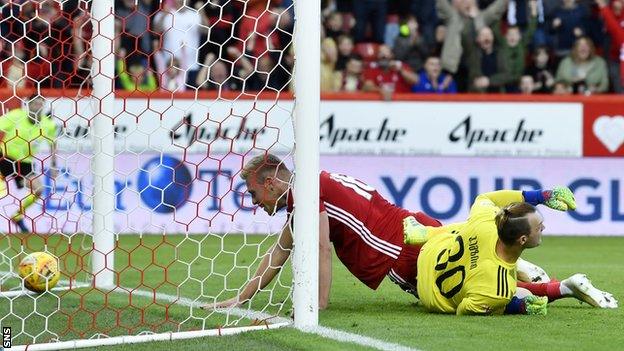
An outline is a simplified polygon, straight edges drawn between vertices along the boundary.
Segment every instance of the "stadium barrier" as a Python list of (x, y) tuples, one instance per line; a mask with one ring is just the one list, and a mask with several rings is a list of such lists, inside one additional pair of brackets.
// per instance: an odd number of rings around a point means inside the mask
[[(321, 154), (383, 154), (461, 156), (536, 156), (541, 157), (624, 156), (624, 119), (621, 107), (624, 103), (624, 96), (612, 95), (578, 96), (466, 94), (451, 95), (409, 94), (396, 94), (391, 102), (385, 102), (375, 93), (334, 93), (322, 95), (321, 114)], [(255, 137), (273, 139), (278, 129), (265, 129), (263, 123), (252, 124), (252, 114), (262, 114), (262, 108), (253, 107), (255, 96), (236, 92), (220, 92), (203, 91), (171, 94), (166, 92), (140, 93), (116, 92), (118, 110), (115, 118), (116, 134), (137, 131), (135, 124), (153, 123), (156, 117), (163, 131), (181, 122), (188, 124), (159, 140), (159, 147), (174, 149), (191, 142), (192, 133), (197, 132), (197, 145), (210, 141), (214, 151), (224, 151), (229, 145), (218, 145), (234, 137), (251, 141)], [(73, 137), (85, 137), (87, 121), (93, 116), (80, 112), (77, 119), (75, 102), (63, 104), (66, 99), (75, 100), (75, 96), (87, 96), (89, 91), (69, 91), (43, 90), (44, 95), (55, 99), (54, 114), (63, 118), (67, 134)], [(27, 97), (30, 91), (21, 91), (14, 95), (12, 91), (0, 91), (0, 113), (21, 105), (17, 96)], [(285, 104), (292, 98), (292, 93), (260, 93), (257, 103), (266, 108), (277, 102)], [(127, 148), (143, 148), (146, 141), (145, 135), (135, 133)], [(274, 125), (284, 124), (290, 106), (284, 106), (284, 113), (271, 113)], [(212, 128), (202, 120), (210, 115), (231, 116), (227, 121), (213, 121)], [(280, 130), (280, 142), (288, 143), (293, 139), (292, 128)], [(182, 116), (180, 111), (185, 110), (192, 106), (192, 113)], [(77, 109), (84, 111), (90, 109), (83, 105)]]
[[(620, 116), (624, 100), (621, 96), (574, 96), (570, 97), (487, 95), (397, 95), (394, 102), (381, 101), (376, 94), (325, 94), (321, 106), (321, 168), (357, 176), (374, 186), (386, 197), (407, 208), (420, 209), (446, 222), (457, 221), (466, 217), (471, 201), (480, 192), (503, 188), (529, 189), (564, 184), (575, 190), (579, 205), (577, 212), (549, 215), (547, 234), (624, 235), (624, 195), (620, 156), (624, 155), (624, 117)], [(199, 233), (229, 229), (235, 212), (242, 231), (258, 234), (277, 230), (283, 218), (271, 218), (244, 205), (244, 183), (237, 176), (241, 159), (229, 157), (219, 160), (222, 153), (229, 152), (234, 139), (241, 152), (253, 145), (277, 152), (289, 150), (293, 144), (293, 131), (289, 121), (290, 101), (274, 94), (265, 94), (256, 102), (227, 94), (218, 101), (212, 92), (202, 92), (197, 97), (193, 94), (116, 94), (118, 110), (114, 118), (116, 143), (115, 190), (115, 210), (123, 214), (116, 217), (115, 225), (120, 228), (131, 227), (141, 233), (183, 232)], [(61, 232), (85, 231), (91, 224), (89, 159), (78, 154), (62, 165), (64, 169), (54, 183), (46, 177), (46, 212), (55, 216), (40, 216), (40, 228), (54, 227)], [(62, 123), (63, 134), (59, 139), (59, 153), (69, 153), (90, 148), (88, 102), (50, 91), (51, 110)], [(267, 122), (264, 112), (269, 108), (274, 109)], [(10, 213), (16, 204), (2, 204)], [(154, 191), (150, 183), (167, 190)]]

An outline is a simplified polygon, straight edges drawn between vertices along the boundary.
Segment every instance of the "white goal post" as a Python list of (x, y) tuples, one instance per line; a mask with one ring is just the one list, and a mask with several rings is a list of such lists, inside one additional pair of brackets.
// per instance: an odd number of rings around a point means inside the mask
[(115, 235), (113, 227), (114, 206), (114, 127), (112, 118), (115, 112), (114, 103), (114, 92), (115, 60), (113, 50), (113, 40), (115, 36), (114, 19), (111, 15), (114, 11), (114, 0), (100, 0), (92, 3), (92, 13), (93, 25), (100, 29), (94, 33), (91, 44), (93, 57), (92, 74), (93, 85), (92, 94), (94, 111), (92, 140), (93, 144), (93, 155), (92, 168), (94, 188), (93, 193), (93, 235), (94, 249), (92, 253), (92, 270), (95, 287), (102, 289), (111, 289), (114, 285), (114, 255)]
[(296, 12), (295, 43), (296, 56), (295, 75), (295, 137), (296, 141), (295, 160), (297, 172), (295, 176), (295, 189), (297, 209), (295, 213), (293, 267), (295, 282), (294, 281), (293, 303), (295, 312), (295, 325), (298, 329), (318, 325), (318, 295), (319, 219), (319, 154), (320, 76), (320, 0), (310, 1), (297, 1)]

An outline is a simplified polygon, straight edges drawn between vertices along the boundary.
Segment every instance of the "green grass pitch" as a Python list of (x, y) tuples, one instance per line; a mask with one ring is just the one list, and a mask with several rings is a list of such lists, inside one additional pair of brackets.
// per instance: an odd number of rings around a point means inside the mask
[[(334, 257), (334, 276), (329, 309), (320, 313), (320, 324), (327, 327), (423, 350), (616, 350), (624, 348), (624, 313), (621, 308), (616, 310), (599, 310), (570, 298), (550, 304), (547, 316), (518, 316), (462, 317), (429, 314), (411, 297), (388, 280), (375, 292), (358, 282)], [(34, 337), (41, 342), (57, 337), (67, 340), (78, 337), (89, 337), (98, 331), (109, 335), (134, 334), (142, 330), (157, 332), (209, 328), (233, 322), (236, 318), (227, 320), (224, 316), (149, 298), (118, 293), (105, 293), (89, 288), (81, 288), (67, 292), (30, 297), (13, 297), (13, 304), (6, 298), (0, 298), (0, 324), (12, 327), (15, 345), (29, 342)], [(234, 290), (255, 270), (257, 253), (266, 251), (275, 237), (230, 235), (223, 239), (218, 236), (167, 236), (122, 236), (116, 249), (115, 260), (120, 282), (130, 290), (137, 289), (175, 295), (178, 289), (182, 297), (202, 299), (219, 294), (225, 286)], [(551, 275), (561, 279), (578, 272), (586, 273), (597, 287), (610, 292), (624, 302), (624, 265), (621, 260), (624, 237), (545, 237), (541, 247), (526, 252), (525, 258), (543, 267)], [(225, 337), (213, 337), (181, 341), (102, 347), (96, 350), (337, 350), (366, 349), (356, 345), (335, 341), (287, 328)], [(64, 273), (79, 280), (87, 275), (76, 263), (88, 256), (89, 238), (74, 237), (69, 245), (66, 240), (47, 239), (49, 251), (60, 253)], [(288, 286), (292, 277), (286, 268), (272, 294), (262, 293), (252, 300), (252, 309), (266, 308), (269, 312), (286, 316), (291, 307), (288, 303), (280, 309), (280, 303), (288, 297)], [(0, 236), (0, 250), (17, 263), (20, 245), (24, 244), (28, 252), (43, 249), (44, 239), (38, 236), (20, 237)], [(5, 258), (0, 264), (0, 270), (8, 271), (8, 263)], [(14, 334), (20, 331), (23, 320), (29, 333)], [(222, 292), (221, 298), (233, 297), (233, 292)], [(16, 282), (8, 280), (1, 287), (5, 289)], [(249, 325), (250, 321), (242, 319), (238, 325)]]

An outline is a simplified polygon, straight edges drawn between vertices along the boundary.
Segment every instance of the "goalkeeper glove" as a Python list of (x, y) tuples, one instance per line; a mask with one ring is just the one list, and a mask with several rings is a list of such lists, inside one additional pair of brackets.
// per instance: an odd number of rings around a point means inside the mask
[(525, 310), (527, 315), (547, 315), (547, 309), (548, 297), (540, 297), (532, 295), (529, 295), (522, 299), (525, 304)]
[(409, 216), (403, 219), (403, 223), (404, 243), (412, 245), (423, 245), (427, 240), (427, 229), (412, 216)]
[(543, 192), (544, 200), (543, 204), (550, 208), (561, 211), (572, 210), (576, 210), (576, 204), (574, 196), (572, 192), (569, 188), (561, 186), (555, 186), (552, 190)]
[(572, 192), (569, 188), (561, 186), (557, 186), (550, 190), (523, 191), (524, 200), (534, 205), (543, 204), (549, 208), (561, 211), (574, 210), (576, 209), (576, 204), (574, 196)]

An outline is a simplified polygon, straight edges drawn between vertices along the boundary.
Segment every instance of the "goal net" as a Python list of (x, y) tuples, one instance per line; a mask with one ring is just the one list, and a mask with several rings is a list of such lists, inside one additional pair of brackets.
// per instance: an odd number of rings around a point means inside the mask
[[(0, 326), (11, 328), (12, 346), (33, 349), (76, 347), (234, 333), (247, 330), (272, 328), (291, 324), (293, 273), (288, 263), (274, 281), (241, 307), (203, 310), (201, 305), (236, 297), (288, 221), (284, 210), (270, 216), (253, 204), (240, 174), (244, 164), (255, 156), (270, 153), (280, 156), (291, 169), (302, 159), (296, 128), (318, 125), (318, 114), (303, 121), (300, 109), (306, 106), (293, 98), (295, 54), (295, 6), (292, 1), (146, 0), (28, 0), (3, 2), (0, 25), (0, 113), (4, 195), (0, 201)], [(58, 257), (61, 279), (55, 287), (39, 295), (26, 290), (16, 268), (27, 254), (43, 251)], [(28, 132), (18, 123), (1, 122), (20, 108), (31, 127)], [(298, 182), (318, 178), (318, 170), (297, 168)], [(308, 139), (312, 167), (319, 165), (313, 132)], [(27, 157), (12, 157), (16, 139), (28, 147)], [(38, 95), (46, 100), (38, 120), (31, 103)], [(298, 92), (314, 103), (314, 93), (298, 88)], [(47, 118), (55, 124), (52, 138), (44, 122)], [(306, 269), (295, 266), (295, 277)], [(308, 71), (318, 76), (313, 64)]]

